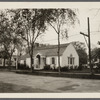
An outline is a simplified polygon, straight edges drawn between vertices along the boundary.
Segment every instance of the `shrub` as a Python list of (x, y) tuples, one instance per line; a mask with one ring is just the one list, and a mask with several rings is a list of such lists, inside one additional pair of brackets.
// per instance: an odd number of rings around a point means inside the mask
[(61, 67), (61, 71), (63, 72), (68, 71), (68, 66), (63, 66), (65, 67)]
[(55, 70), (56, 68), (55, 69), (55, 64), (51, 64), (53, 65), (50, 65), (50, 69)]
[(51, 69), (50, 65), (45, 65), (44, 68), (44, 70), (51, 70)]
[(22, 64), (18, 63), (18, 69), (22, 70), (26, 70), (30, 69), (28, 65), (24, 64)]
[(84, 69), (87, 69), (87, 66), (85, 64)]
[(83, 68), (82, 64), (81, 66), (80, 64), (77, 69), (78, 70), (82, 70)]
[(16, 66), (10, 66), (11, 68), (9, 69), (16, 69)]
[(97, 65), (97, 69), (98, 67), (100, 70), (100, 63), (98, 63)]
[(95, 72), (100, 73), (100, 63), (98, 63), (97, 66), (98, 67), (94, 69)]
[(74, 69), (78, 69), (78, 66), (75, 66)]
[(73, 66), (70, 66), (70, 70), (73, 70)]

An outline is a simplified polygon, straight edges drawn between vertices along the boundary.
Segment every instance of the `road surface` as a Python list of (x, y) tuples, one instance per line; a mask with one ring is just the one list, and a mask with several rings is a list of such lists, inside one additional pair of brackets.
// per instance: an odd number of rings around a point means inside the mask
[(82, 92), (87, 93), (99, 93), (100, 91), (100, 80), (81, 79), (65, 78), (55, 77), (43, 76), (29, 75), (21, 74), (17, 74), (13, 72), (0, 72), (0, 93), (72, 93), (70, 92), (78, 93)]

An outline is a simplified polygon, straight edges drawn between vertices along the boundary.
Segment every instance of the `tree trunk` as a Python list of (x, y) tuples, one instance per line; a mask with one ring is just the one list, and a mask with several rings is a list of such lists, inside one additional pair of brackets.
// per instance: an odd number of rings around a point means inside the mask
[(5, 68), (5, 59), (4, 57), (3, 65)]
[(9, 61), (8, 66), (9, 70), (11, 70), (11, 57), (9, 57)]
[(34, 71), (33, 60), (33, 56), (31, 55), (30, 59), (31, 57), (31, 71), (33, 72)]
[(58, 33), (58, 67), (59, 75), (61, 73), (60, 68), (60, 33)]

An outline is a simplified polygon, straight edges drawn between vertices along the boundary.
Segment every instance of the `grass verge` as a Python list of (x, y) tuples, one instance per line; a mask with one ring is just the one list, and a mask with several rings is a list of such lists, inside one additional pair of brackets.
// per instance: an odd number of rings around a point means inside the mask
[(29, 71), (24, 71), (26, 70), (22, 71), (23, 70), (19, 71), (16, 71), (16, 73), (23, 74), (36, 75), (42, 76), (46, 76), (59, 77), (65, 77), (66, 79), (66, 77), (70, 78), (74, 78), (87, 79), (100, 79), (100, 74), (96, 74), (92, 75), (89, 73), (73, 73), (61, 72), (60, 74), (57, 72), (48, 72), (38, 71), (34, 71), (33, 73)]

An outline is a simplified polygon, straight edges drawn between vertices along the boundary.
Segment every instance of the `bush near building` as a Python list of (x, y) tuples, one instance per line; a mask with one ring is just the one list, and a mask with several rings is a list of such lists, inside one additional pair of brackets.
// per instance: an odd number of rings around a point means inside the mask
[(18, 69), (23, 70), (29, 70), (29, 67), (25, 64), (19, 64), (18, 62)]

